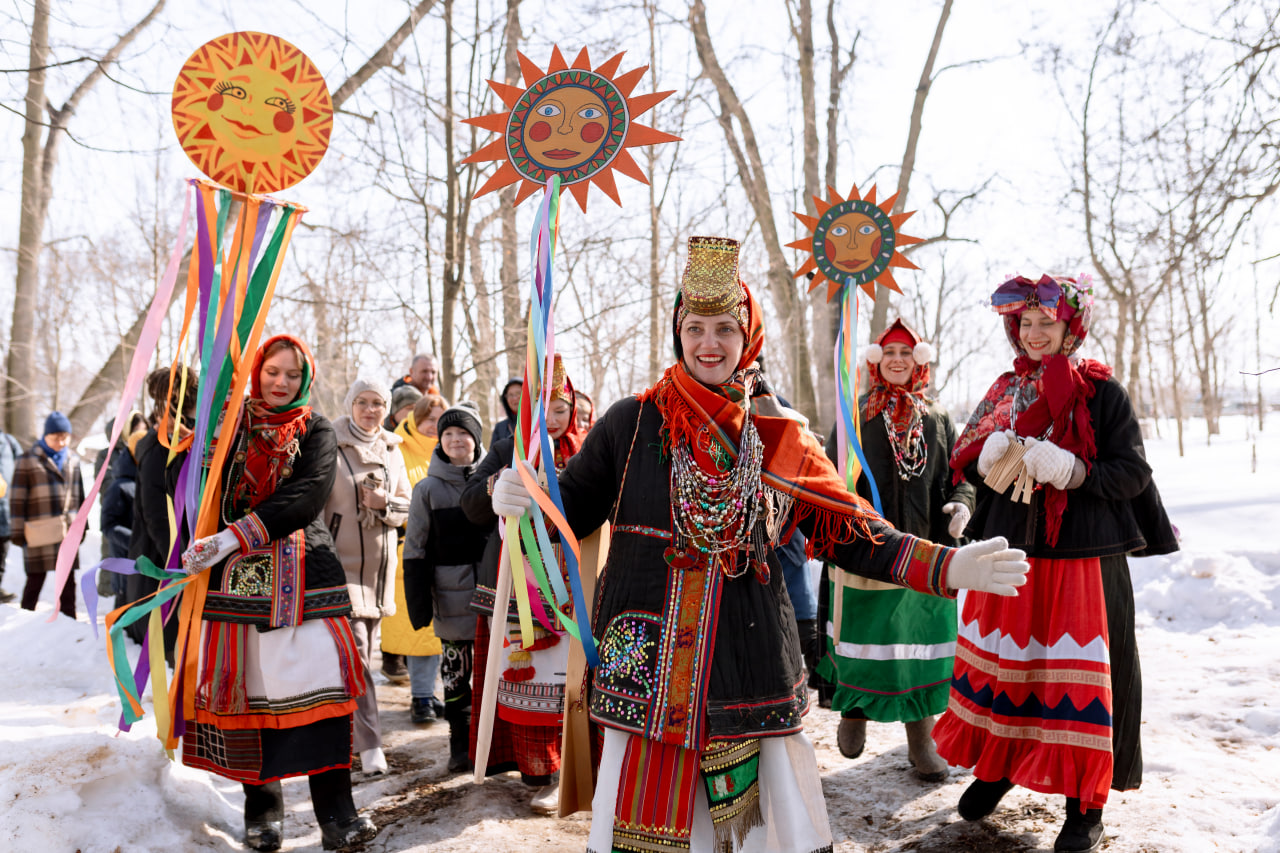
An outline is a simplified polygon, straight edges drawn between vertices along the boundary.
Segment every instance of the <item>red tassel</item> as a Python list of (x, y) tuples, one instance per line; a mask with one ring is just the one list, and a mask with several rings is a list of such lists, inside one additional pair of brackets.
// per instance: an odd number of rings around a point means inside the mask
[(535, 674), (535, 668), (531, 666), (517, 669), (509, 668), (504, 670), (503, 675), (503, 679), (510, 682), (524, 682), (532, 680)]

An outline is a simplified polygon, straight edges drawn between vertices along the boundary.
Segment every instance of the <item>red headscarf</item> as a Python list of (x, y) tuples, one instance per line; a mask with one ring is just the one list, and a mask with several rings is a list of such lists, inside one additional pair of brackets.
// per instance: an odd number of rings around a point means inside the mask
[[(913, 370), (908, 382), (902, 385), (895, 385), (886, 381), (880, 371), (880, 362), (868, 362), (868, 373), (870, 386), (863, 419), (869, 420), (888, 408), (894, 429), (900, 433), (905, 432), (912, 419), (912, 413), (919, 406), (923, 406), (924, 394), (930, 380), (930, 364), (913, 363)], [(920, 336), (899, 318), (883, 332), (876, 342), (882, 348), (891, 343), (903, 343), (912, 348), (921, 342)]]
[[(290, 475), (293, 462), (299, 451), (299, 437), (305, 432), (312, 413), (309, 397), (314, 374), (314, 362), (305, 344), (293, 335), (275, 335), (262, 344), (255, 355), (251, 370), (251, 395), (245, 407), (243, 427), (247, 434), (242, 468), (232, 485), (234, 505), (247, 512), (273, 493), (280, 479)], [(264, 401), (261, 387), (260, 374), (268, 349), (278, 341), (287, 341), (302, 354), (302, 379), (298, 394), (291, 402), (283, 406), (271, 407)]]
[[(1036, 283), (1021, 277), (1007, 280), (995, 294), (1009, 302), (1003, 305), (993, 299), (1015, 353), (1014, 370), (1000, 375), (976, 408), (953, 450), (951, 464), (955, 483), (963, 479), (965, 467), (976, 461), (988, 436), (1013, 427), (1019, 437), (1046, 438), (1081, 459), (1088, 470), (1098, 453), (1088, 403), (1095, 393), (1096, 384), (1112, 376), (1112, 369), (1104, 363), (1074, 356), (1088, 335), (1093, 297), (1087, 278), (1075, 279), (1045, 276)], [(1021, 316), (1026, 310), (1042, 310), (1046, 294), (1054, 297), (1053, 309), (1044, 313), (1068, 322), (1061, 351), (1037, 361), (1029, 357), (1018, 336)], [(1069, 494), (1048, 484), (1041, 484), (1045, 494), (1047, 545), (1056, 545)], [(1013, 297), (1038, 288), (1036, 297), (1013, 303)]]
[[(663, 414), (664, 444), (668, 448), (685, 440), (698, 466), (710, 475), (721, 471), (715, 457), (723, 455), (736, 462), (740, 436), (746, 420), (745, 401), (748, 381), (755, 381), (754, 363), (763, 349), (764, 333), (760, 306), (746, 285), (742, 284), (747, 319), (743, 352), (729, 381), (713, 387), (702, 384), (686, 368), (679, 339), (681, 298), (678, 294), (673, 312), (673, 329), (677, 358), (653, 387), (640, 394), (641, 401), (653, 401)], [(761, 482), (793, 498), (793, 522), (810, 515), (816, 516), (815, 538), (819, 544), (851, 541), (856, 535), (871, 536), (867, 520), (878, 517), (865, 500), (849, 493), (814, 436), (793, 419), (752, 413), (752, 419), (764, 447)]]

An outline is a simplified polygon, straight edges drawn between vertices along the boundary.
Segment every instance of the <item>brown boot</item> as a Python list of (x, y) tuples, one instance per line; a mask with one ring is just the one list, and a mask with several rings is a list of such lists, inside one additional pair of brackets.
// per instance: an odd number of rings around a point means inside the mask
[(909, 760), (913, 767), (916, 775), (922, 780), (928, 782), (939, 782), (945, 780), (949, 773), (948, 764), (938, 755), (931, 733), (938, 717), (930, 716), (920, 720), (905, 723), (905, 727), (909, 750)]
[(866, 720), (862, 718), (854, 718), (842, 717), (839, 723), (837, 733), (837, 742), (839, 750), (844, 757), (852, 759), (859, 757), (864, 750), (866, 735)]

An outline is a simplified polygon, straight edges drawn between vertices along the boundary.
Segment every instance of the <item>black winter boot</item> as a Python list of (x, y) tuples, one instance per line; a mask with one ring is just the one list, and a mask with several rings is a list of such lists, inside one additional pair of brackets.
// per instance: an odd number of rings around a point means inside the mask
[(961, 817), (968, 821), (977, 821), (992, 813), (1003, 796), (1015, 786), (1007, 778), (996, 781), (974, 780), (962, 795), (958, 803), (958, 811)]
[(1080, 807), (1080, 800), (1076, 798), (1066, 798), (1066, 818), (1054, 846), (1055, 853), (1095, 853), (1101, 848), (1104, 835), (1104, 828), (1102, 822), (1102, 809), (1089, 809), (1082, 813)]
[(245, 798), (244, 818), (246, 846), (254, 850), (263, 851), (275, 851), (281, 848), (283, 837), (283, 800), (281, 782), (275, 781), (261, 785), (243, 783)]
[(450, 773), (464, 773), (473, 769), (473, 763), (469, 755), (471, 709), (469, 706), (455, 711), (446, 705), (446, 716), (450, 729), (450, 756), (448, 761), (447, 768)]

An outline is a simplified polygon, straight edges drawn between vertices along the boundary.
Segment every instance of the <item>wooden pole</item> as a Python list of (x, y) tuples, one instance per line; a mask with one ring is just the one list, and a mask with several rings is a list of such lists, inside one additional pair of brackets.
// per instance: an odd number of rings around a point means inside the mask
[[(502, 543), (495, 593), (495, 600), (486, 656), (487, 664), (480, 706), (480, 719), (478, 725), (474, 778), (477, 785), (485, 781), (489, 753), (491, 747), (496, 706), (498, 682), (501, 672), (503, 641), (506, 635), (512, 581), (508, 542), (505, 538)], [(499, 522), (506, 524), (506, 518)]]

